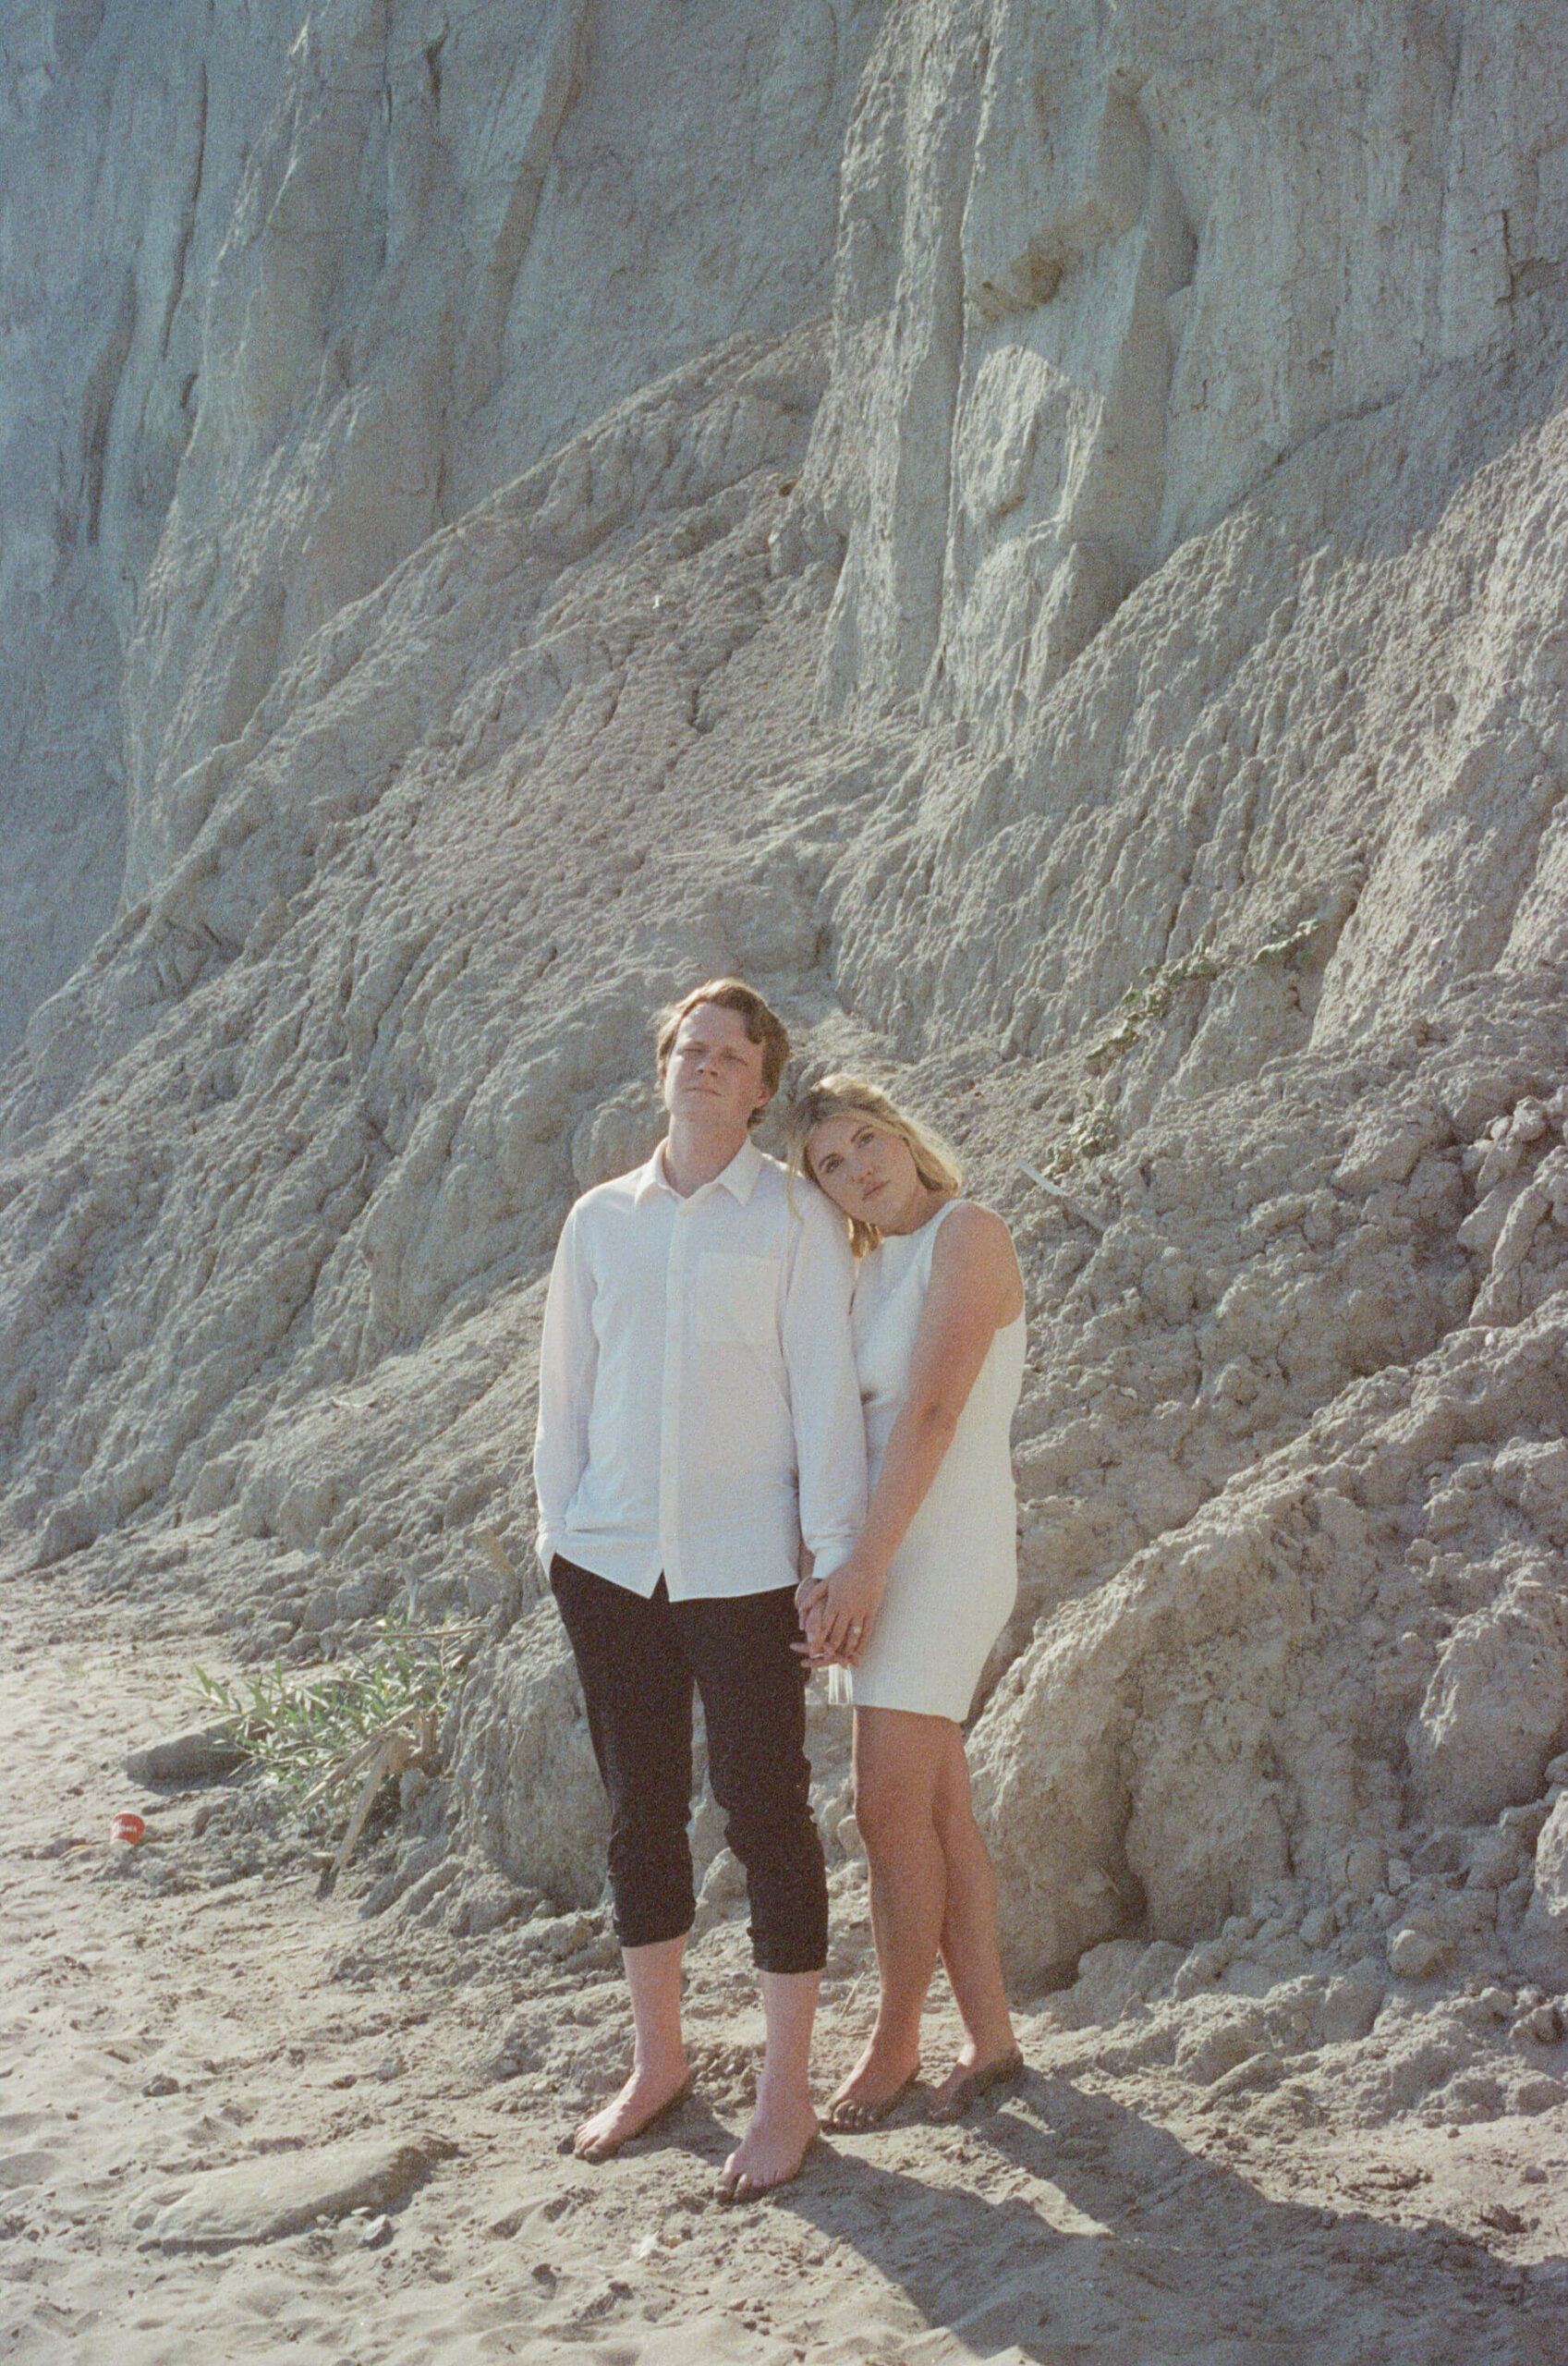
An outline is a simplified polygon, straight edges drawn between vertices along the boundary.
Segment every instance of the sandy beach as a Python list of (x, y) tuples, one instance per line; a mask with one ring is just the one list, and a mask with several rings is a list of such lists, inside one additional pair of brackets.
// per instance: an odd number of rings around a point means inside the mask
[[(698, 2092), (664, 2128), (600, 2169), (562, 2153), (574, 2116), (619, 2076), (627, 2022), (602, 1918), (538, 1911), (479, 1936), (456, 1936), (428, 1910), (359, 1911), (395, 1845), (385, 1831), (322, 1902), (304, 1844), (249, 1817), (243, 1780), (158, 1792), (126, 1777), (126, 1749), (189, 1722), (192, 1665), (223, 1664), (181, 1602), (113, 1603), (69, 1570), (6, 1584), (6, 2034), (0, 2052), (0, 2357), (31, 2366), (291, 2358), (335, 2366), (511, 2359), (601, 2366), (977, 2360), (1105, 2366), (1552, 2362), (1568, 2352), (1568, 2112), (1561, 2105), (1454, 2125), (1421, 2107), (1365, 2126), (1367, 2075), (1379, 2033), (1200, 2083), (1165, 2024), (1197, 2026), (1198, 2004), (1130, 2007), (1112, 2027), (1071, 2028), (1065, 1997), (1021, 1999), (1028, 2083), (954, 2128), (925, 2123), (917, 2102), (876, 2134), (823, 2141), (795, 2185), (764, 2206), (722, 2208), (713, 2179), (746, 2111), (760, 2035), (741, 1921), (720, 1922), (694, 1946), (688, 1993)], [(840, 1871), (818, 2055), (822, 2092), (853, 2055), (872, 1982), (857, 1877)], [(110, 1818), (128, 1807), (144, 1815), (147, 1837), (133, 1850), (109, 1843)], [(932, 2045), (954, 2034), (938, 2011)]]

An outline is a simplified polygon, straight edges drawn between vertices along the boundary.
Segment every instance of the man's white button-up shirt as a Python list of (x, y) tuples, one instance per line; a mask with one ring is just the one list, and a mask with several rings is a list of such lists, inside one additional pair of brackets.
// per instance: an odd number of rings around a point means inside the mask
[(747, 1595), (795, 1583), (802, 1534), (824, 1575), (845, 1556), (863, 1522), (867, 1500), (864, 1428), (848, 1321), (854, 1266), (840, 1217), (808, 1182), (788, 1186), (783, 1168), (748, 1140), (719, 1177), (684, 1198), (666, 1181), (662, 1146), (644, 1167), (590, 1189), (570, 1210), (556, 1252), (544, 1318), (534, 1471), (540, 1508), (539, 1554), (547, 1571), (554, 1554), (646, 1597), (663, 1575), (672, 1600)]

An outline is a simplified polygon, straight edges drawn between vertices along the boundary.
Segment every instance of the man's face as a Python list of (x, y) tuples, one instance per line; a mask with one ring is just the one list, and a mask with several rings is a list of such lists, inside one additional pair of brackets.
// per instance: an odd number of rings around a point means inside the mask
[(699, 1003), (683, 1018), (669, 1055), (662, 1083), (663, 1099), (671, 1114), (712, 1130), (745, 1130), (753, 1113), (766, 1105), (771, 1095), (763, 1081), (763, 1046), (749, 1040), (741, 1013), (718, 1006)]

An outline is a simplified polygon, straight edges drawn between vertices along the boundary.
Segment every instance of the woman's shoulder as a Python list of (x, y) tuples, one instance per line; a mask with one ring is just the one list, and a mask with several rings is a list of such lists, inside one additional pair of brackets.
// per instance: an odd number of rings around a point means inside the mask
[(934, 1234), (933, 1259), (969, 1259), (975, 1257), (997, 1257), (1004, 1262), (1016, 1261), (1012, 1238), (1005, 1221), (991, 1210), (972, 1200), (955, 1197), (943, 1206), (933, 1220)]
[(1022, 1290), (1020, 1269), (1009, 1228), (1002, 1216), (974, 1201), (956, 1199), (947, 1203), (935, 1221), (935, 1235), (931, 1255), (931, 1279), (951, 1277), (969, 1287), (990, 1287), (1009, 1309), (1002, 1319), (1009, 1320), (1021, 1303)]

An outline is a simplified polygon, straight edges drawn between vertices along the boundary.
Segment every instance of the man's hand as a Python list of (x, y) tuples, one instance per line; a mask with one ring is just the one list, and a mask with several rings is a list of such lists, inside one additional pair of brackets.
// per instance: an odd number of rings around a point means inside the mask
[[(803, 1628), (809, 1609), (822, 1599), (826, 1590), (824, 1581), (816, 1577), (812, 1568), (807, 1566), (803, 1570), (796, 1586), (795, 1596), (798, 1617)], [(802, 1562), (808, 1562), (810, 1557), (802, 1552)]]
[(791, 1647), (809, 1669), (814, 1670), (844, 1664), (826, 1646), (823, 1637), (822, 1603), (825, 1588), (819, 1586), (809, 1605), (801, 1607), (799, 1612), (803, 1640)]

